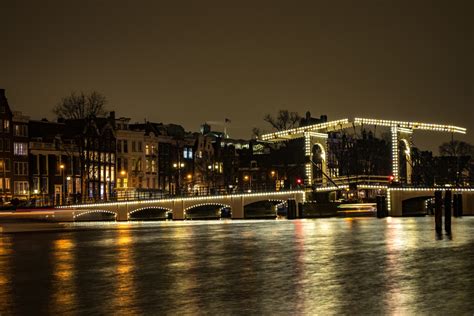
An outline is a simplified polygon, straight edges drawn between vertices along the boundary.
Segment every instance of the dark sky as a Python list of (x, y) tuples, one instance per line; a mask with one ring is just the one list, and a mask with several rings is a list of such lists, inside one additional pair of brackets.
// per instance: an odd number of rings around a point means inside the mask
[[(198, 130), (200, 124), (206, 121), (233, 120), (229, 130), (233, 137), (249, 137), (253, 126), (270, 129), (262, 119), (265, 114), (284, 107), (302, 114), (309, 109), (314, 116), (326, 114), (332, 119), (357, 116), (456, 124), (468, 128), (468, 136), (460, 138), (474, 144), (473, 90), (474, 86), (472, 10), (468, 6), (470, 1), (315, 1), (307, 2), (285, 1), (63, 1), (15, 1), (0, 1), (0, 87), (7, 89), (7, 96), (12, 107), (27, 113), (33, 118), (52, 117), (51, 109), (61, 97), (75, 90), (97, 90), (108, 96), (108, 109), (115, 109), (118, 116), (130, 117), (135, 121), (148, 120), (183, 124), (187, 130)], [(415, 140), (415, 146), (432, 147), (451, 136), (436, 134), (430, 141), (423, 135)]]

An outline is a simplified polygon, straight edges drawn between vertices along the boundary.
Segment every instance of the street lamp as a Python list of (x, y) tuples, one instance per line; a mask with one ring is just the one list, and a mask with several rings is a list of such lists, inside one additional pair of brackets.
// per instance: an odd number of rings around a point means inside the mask
[(272, 185), (273, 189), (279, 190), (278, 185), (278, 179), (277, 172), (275, 170), (271, 170), (271, 172), (270, 173), (273, 184)]
[(117, 188), (119, 189), (123, 189), (123, 191), (121, 190), (117, 190), (117, 199), (119, 199), (121, 194), (121, 198), (126, 198), (124, 199), (128, 200), (128, 184), (127, 171), (125, 170), (121, 170), (119, 173), (119, 175), (121, 179), (118, 179), (118, 184)]
[(60, 170), (62, 178), (62, 189), (61, 204), (64, 204), (65, 194), (65, 182), (64, 173), (65, 165), (61, 163), (59, 167), (60, 167)]
[(186, 176), (187, 182), (187, 191), (188, 193), (191, 192), (192, 188), (193, 181), (193, 177), (192, 173), (188, 173)]
[(178, 175), (176, 186), (177, 186), (177, 191), (180, 192), (181, 192), (180, 180), (181, 176), (181, 169), (184, 168), (185, 164), (183, 162), (179, 162), (177, 163), (173, 163), (173, 168), (177, 169)]
[(71, 180), (71, 178), (72, 177), (68, 176), (66, 178), (65, 193), (66, 191), (65, 195), (66, 201), (67, 204), (69, 193), (69, 184)]
[(248, 175), (244, 175), (243, 179), (245, 182), (249, 182), (249, 187), (248, 192), (251, 192), (252, 183), (251, 179), (252, 180), (250, 176)]
[(106, 177), (106, 181), (105, 194), (105, 201), (108, 201), (110, 198), (110, 177)]

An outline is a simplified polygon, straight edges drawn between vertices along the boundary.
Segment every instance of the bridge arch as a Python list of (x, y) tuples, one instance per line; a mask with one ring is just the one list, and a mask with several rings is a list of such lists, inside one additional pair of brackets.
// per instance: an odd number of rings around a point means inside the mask
[[(184, 209), (184, 219), (198, 219), (215, 218), (219, 218), (223, 217), (222, 210), (226, 208), (231, 211), (231, 207), (229, 204), (217, 202), (205, 202), (201, 203), (190, 205)], [(213, 210), (214, 207), (214, 212)]]
[(410, 184), (412, 179), (412, 166), (413, 164), (411, 156), (411, 144), (410, 135), (406, 135), (402, 134), (400, 136), (400, 145), (401, 143), (400, 149), (402, 156), (400, 157), (399, 168), (400, 176), (405, 179), (406, 183)]
[[(303, 133), (305, 140), (305, 154), (307, 161), (305, 165), (305, 182), (307, 186), (312, 186), (314, 182), (314, 167), (315, 162), (312, 158), (316, 157), (316, 161), (320, 161), (321, 165), (320, 169), (322, 174), (325, 174), (327, 170), (327, 163), (326, 158), (327, 154), (327, 140), (328, 134), (316, 132), (307, 131)], [(324, 176), (322, 176), (323, 185), (325, 185), (326, 181)]]
[(157, 205), (159, 206), (150, 206), (138, 208), (127, 213), (127, 216), (128, 220), (154, 220), (167, 219), (167, 215), (168, 213), (172, 213), (172, 209), (167, 207), (161, 206)]
[(92, 210), (82, 211), (73, 215), (73, 221), (115, 221), (117, 218), (117, 213), (112, 211), (106, 210), (102, 210), (98, 209), (96, 210)]
[(319, 148), (320, 153), (320, 157), (319, 158), (323, 161), (327, 160), (326, 159), (326, 146), (324, 145), (320, 142), (315, 142), (313, 146), (313, 151), (315, 145), (318, 150)]
[(405, 199), (402, 200), (402, 216), (418, 216), (427, 215), (428, 213), (428, 208), (427, 201), (434, 198), (434, 195), (430, 195), (426, 194), (427, 195), (415, 196), (417, 197), (412, 197)]
[(260, 199), (258, 200), (250, 201), (244, 204), (244, 218), (274, 218), (278, 216), (278, 206), (284, 205), (288, 202), (286, 200), (276, 199)]

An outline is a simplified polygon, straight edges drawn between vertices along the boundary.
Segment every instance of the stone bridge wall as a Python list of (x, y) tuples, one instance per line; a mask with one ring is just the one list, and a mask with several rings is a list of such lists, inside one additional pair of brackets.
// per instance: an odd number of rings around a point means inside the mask
[[(434, 197), (435, 189), (429, 188), (424, 189), (422, 188), (403, 189), (391, 188), (388, 192), (389, 197), (387, 203), (389, 203), (389, 216), (402, 216), (402, 204), (404, 200), (412, 199), (417, 197), (430, 196)], [(458, 193), (462, 193), (463, 207), (463, 215), (474, 215), (474, 189), (461, 189), (459, 190), (451, 190), (453, 194)], [(445, 191), (450, 189), (444, 188), (437, 188), (436, 190)]]
[(304, 202), (305, 196), (304, 191), (291, 191), (287, 192), (250, 193), (248, 194), (214, 196), (180, 198), (172, 199), (147, 200), (124, 202), (90, 204), (84, 205), (70, 206), (59, 208), (57, 213), (65, 219), (73, 220), (75, 216), (85, 212), (98, 211), (102, 211), (113, 212), (117, 214), (116, 219), (119, 221), (127, 221), (130, 213), (141, 209), (150, 208), (161, 208), (169, 210), (173, 212), (173, 219), (182, 220), (185, 218), (185, 210), (202, 205), (220, 205), (230, 207), (232, 211), (232, 218), (237, 219), (244, 218), (244, 207), (255, 202), (271, 200), (285, 201), (289, 199), (295, 199), (297, 204)]

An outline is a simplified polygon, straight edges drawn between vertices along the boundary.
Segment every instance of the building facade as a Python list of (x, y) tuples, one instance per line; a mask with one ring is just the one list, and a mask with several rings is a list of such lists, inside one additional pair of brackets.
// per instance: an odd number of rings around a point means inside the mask
[(65, 131), (67, 127), (65, 123), (55, 122), (50, 122), (46, 120), (38, 121), (31, 120), (29, 123), (29, 131), (30, 135), (29, 146), (29, 159), (30, 193), (36, 205), (40, 206), (76, 203), (82, 201), (82, 185), (81, 168), (79, 148), (73, 139), (69, 139), (64, 136)]
[(0, 201), (2, 204), (9, 201), (13, 198), (12, 184), (13, 174), (12, 170), (13, 154), (13, 132), (11, 127), (12, 125), (13, 114), (8, 103), (4, 89), (0, 89)]
[(29, 172), (29, 161), (28, 157), (29, 153), (29, 142), (28, 127), (29, 117), (24, 115), (20, 112), (14, 110), (12, 120), (12, 131), (13, 153), (13, 164), (12, 168), (13, 172), (13, 195), (20, 200), (28, 200), (30, 197)]

